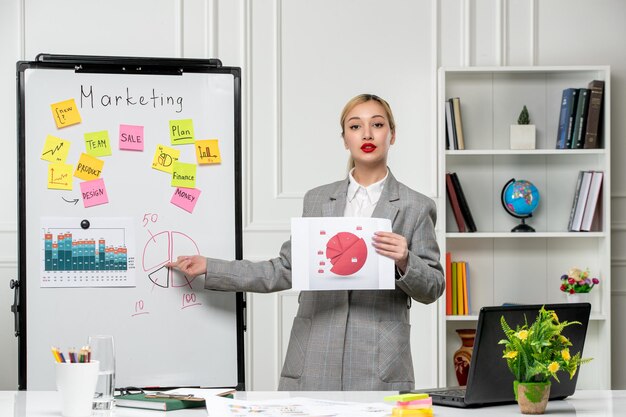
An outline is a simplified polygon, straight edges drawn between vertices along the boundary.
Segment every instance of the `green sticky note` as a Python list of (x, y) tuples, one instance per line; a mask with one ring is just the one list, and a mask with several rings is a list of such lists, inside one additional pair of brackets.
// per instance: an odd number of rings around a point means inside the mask
[(171, 185), (174, 187), (195, 188), (196, 180), (196, 166), (195, 164), (179, 162), (174, 162), (173, 165), (172, 176), (172, 180)]
[(87, 154), (98, 157), (112, 155), (108, 131), (104, 131), (85, 133), (84, 136), (86, 151)]
[(189, 144), (193, 144), (195, 140), (193, 125), (193, 119), (185, 119), (181, 120), (169, 120), (170, 133), (171, 145)]

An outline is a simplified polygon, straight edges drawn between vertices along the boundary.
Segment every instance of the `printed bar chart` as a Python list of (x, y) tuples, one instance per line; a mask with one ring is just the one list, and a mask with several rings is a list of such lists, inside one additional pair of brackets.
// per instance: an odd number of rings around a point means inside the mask
[(68, 233), (58, 234), (56, 242), (52, 233), (45, 233), (44, 237), (45, 251), (44, 256), (45, 258), (44, 271), (112, 271), (127, 270), (127, 249), (123, 246), (118, 246), (106, 245), (106, 240), (101, 238), (97, 240), (97, 246), (95, 239), (87, 239), (73, 240), (73, 233)]

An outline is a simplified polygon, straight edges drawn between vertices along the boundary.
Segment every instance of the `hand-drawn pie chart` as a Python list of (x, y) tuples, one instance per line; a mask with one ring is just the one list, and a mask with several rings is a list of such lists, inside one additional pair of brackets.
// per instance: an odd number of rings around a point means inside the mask
[(363, 239), (349, 232), (339, 232), (330, 239), (326, 245), (326, 257), (330, 259), (331, 264), (333, 265), (330, 271), (338, 275), (346, 276), (356, 274), (363, 266), (367, 259), (367, 245)]
[(148, 278), (156, 285), (163, 288), (190, 286), (190, 283), (197, 277), (188, 277), (180, 272), (172, 270), (164, 266), (169, 262), (176, 260), (178, 256), (185, 255), (195, 255), (200, 253), (197, 244), (187, 235), (183, 233), (175, 231), (163, 231), (151, 236), (143, 248), (142, 265), (144, 272), (148, 272)]

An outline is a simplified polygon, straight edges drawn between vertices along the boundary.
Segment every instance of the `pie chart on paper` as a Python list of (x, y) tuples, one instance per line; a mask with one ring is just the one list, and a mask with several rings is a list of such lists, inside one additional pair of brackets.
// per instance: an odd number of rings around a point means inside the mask
[(367, 245), (363, 239), (349, 232), (339, 232), (330, 239), (326, 245), (326, 255), (332, 265), (330, 271), (338, 275), (345, 276), (352, 275), (358, 272), (363, 266), (367, 259)]

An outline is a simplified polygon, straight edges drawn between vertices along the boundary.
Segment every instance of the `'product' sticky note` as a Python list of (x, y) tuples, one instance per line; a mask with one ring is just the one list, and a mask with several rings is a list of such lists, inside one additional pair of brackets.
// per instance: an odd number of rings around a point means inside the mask
[(51, 108), (52, 112), (57, 128), (61, 128), (80, 123), (81, 121), (81, 117), (77, 107), (73, 98), (57, 103), (51, 104)]
[(99, 177), (102, 171), (104, 161), (103, 161), (85, 153), (82, 153), (79, 159), (74, 175), (76, 177), (87, 181), (95, 179)]
[(196, 166), (195, 164), (179, 162), (174, 162), (173, 166), (172, 179), (171, 185), (174, 187), (195, 188), (196, 174)]
[(195, 139), (194, 138), (193, 119), (185, 119), (181, 120), (169, 120), (170, 134), (171, 144), (174, 145), (189, 144), (193, 144)]
[(152, 164), (152, 168), (171, 174), (173, 171), (173, 165), (178, 159), (180, 155), (180, 150), (171, 148), (163, 145), (158, 145), (155, 152)]
[(119, 149), (121, 150), (144, 151), (144, 126), (128, 125), (120, 124), (119, 129)]
[(201, 190), (193, 188), (177, 188), (172, 196), (171, 203), (181, 208), (192, 214), (196, 204), (199, 196), (201, 192)]
[(112, 154), (111, 149), (108, 131), (104, 130), (106, 131), (102, 131), (85, 133), (84, 136), (86, 151), (90, 155), (98, 157), (105, 156), (109, 156)]
[(73, 182), (72, 174), (73, 166), (69, 164), (59, 163), (52, 163), (48, 165), (48, 177), (47, 181), (49, 189), (72, 190)]
[(47, 135), (40, 159), (55, 163), (64, 163), (67, 157), (69, 151), (70, 143), (69, 141), (50, 135)]
[(198, 164), (214, 164), (221, 163), (221, 158), (217, 139), (210, 139), (208, 140), (199, 140), (195, 142), (196, 156)]
[(80, 183), (81, 192), (85, 208), (108, 203), (108, 197), (103, 178), (93, 180)]

